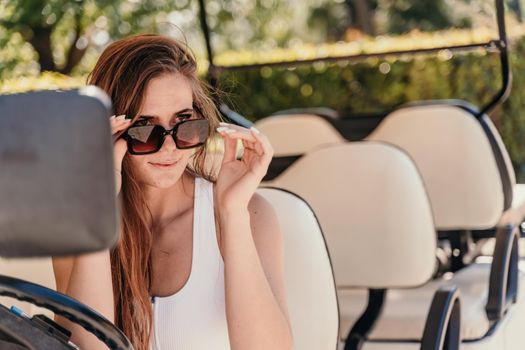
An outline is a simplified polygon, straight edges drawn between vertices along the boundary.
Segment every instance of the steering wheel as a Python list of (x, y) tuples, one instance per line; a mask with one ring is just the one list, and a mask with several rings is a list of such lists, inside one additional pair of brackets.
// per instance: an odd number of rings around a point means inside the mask
[(0, 275), (0, 295), (14, 298), (23, 301), (29, 302), (33, 304), (47, 309), (81, 326), (102, 341), (109, 349), (116, 350), (133, 350), (133, 347), (125, 335), (120, 330), (104, 317), (92, 309), (81, 303), (63, 294), (42, 286), (16, 278)]

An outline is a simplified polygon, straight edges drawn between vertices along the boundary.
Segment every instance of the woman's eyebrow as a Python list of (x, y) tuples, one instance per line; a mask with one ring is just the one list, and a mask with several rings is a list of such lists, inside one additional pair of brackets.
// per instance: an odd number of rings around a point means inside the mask
[[(185, 114), (193, 112), (195, 110), (192, 108), (186, 108), (171, 114), (173, 115), (169, 118), (175, 118), (183, 114)], [(154, 119), (152, 120), (159, 119), (159, 116), (153, 115), (140, 115), (140, 118), (149, 119)]]

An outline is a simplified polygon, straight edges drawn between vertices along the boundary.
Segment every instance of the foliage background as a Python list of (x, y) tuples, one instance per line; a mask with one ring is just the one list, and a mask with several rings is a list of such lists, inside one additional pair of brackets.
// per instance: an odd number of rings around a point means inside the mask
[[(208, 16), (213, 34), (212, 38), (217, 54), (216, 63), (222, 65), (244, 64), (285, 60), (448, 45), (487, 41), (494, 36), (493, 0), (306, 0), (299, 2), (268, 0), (208, 0)], [(479, 52), (457, 55), (444, 51), (434, 56), (371, 59), (360, 63), (324, 63), (280, 69), (268, 67), (222, 73), (219, 81), (234, 109), (253, 120), (287, 108), (327, 106), (337, 110), (344, 116), (381, 112), (406, 102), (423, 99), (460, 98), (481, 106), (499, 89), (500, 79), (498, 55)], [(206, 60), (203, 41), (197, 20), (198, 10), (196, 1), (182, 0), (130, 1), (82, 0), (0, 0), (0, 92), (7, 93), (36, 89), (73, 87), (83, 85), (87, 74), (106, 45), (120, 37), (141, 32), (160, 32), (188, 42), (200, 60), (203, 78), (206, 73)], [(525, 61), (525, 29), (521, 23), (521, 0), (508, 0), (511, 41), (511, 65), (514, 77), (512, 93), (508, 101), (491, 116), (495, 122), (511, 155), (519, 180), (525, 182)], [(42, 52), (35, 48), (35, 37), (42, 37), (41, 30), (48, 34), (51, 72), (43, 72)]]
[[(444, 53), (436, 57), (422, 56), (414, 58), (377, 60), (372, 59), (365, 62), (353, 64), (348, 63), (316, 64), (312, 66), (300, 66), (290, 69), (279, 69), (264, 67), (257, 70), (247, 70), (224, 73), (221, 77), (222, 86), (229, 94), (231, 104), (244, 115), (253, 120), (267, 116), (277, 111), (294, 107), (309, 107), (328, 106), (338, 111), (344, 116), (381, 113), (406, 102), (431, 99), (462, 99), (470, 102), (479, 107), (486, 105), (501, 87), (501, 77), (499, 55), (477, 52), (466, 55), (452, 55)], [(510, 58), (513, 77), (512, 91), (507, 101), (490, 115), (503, 138), (512, 159), (519, 181), (525, 182), (525, 37), (520, 37), (513, 40)]]

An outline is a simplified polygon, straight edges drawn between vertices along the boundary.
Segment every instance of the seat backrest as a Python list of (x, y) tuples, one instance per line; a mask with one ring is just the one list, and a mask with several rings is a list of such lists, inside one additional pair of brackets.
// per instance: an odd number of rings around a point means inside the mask
[(279, 157), (296, 156), (301, 155), (321, 145), (335, 143), (345, 142), (344, 138), (337, 130), (337, 129), (324, 118), (320, 116), (311, 114), (293, 114), (289, 115), (279, 115), (271, 116), (258, 120), (254, 126), (268, 137), (274, 149), (274, 156)]
[(337, 349), (339, 320), (334, 278), (328, 253), (321, 229), (314, 214), (306, 202), (293, 194), (276, 188), (262, 188), (257, 191), (275, 208), (283, 235), (284, 247), (284, 261), (286, 293), (295, 346), (296, 349), (307, 350), (333, 350)]
[(486, 229), (494, 227), (500, 218), (503, 211), (512, 204), (512, 188), (515, 182), (515, 177), (509, 157), (498, 133), (487, 116), (478, 117), (474, 111), (461, 105), (445, 104), (428, 104), (426, 105), (414, 105), (401, 108), (388, 115), (373, 133), (369, 136), (367, 140), (388, 142), (405, 150), (415, 162), (421, 173), (429, 194), (434, 213), (436, 228), (442, 230)]
[(323, 147), (308, 153), (292, 165), (275, 180), (274, 184), (298, 194), (310, 204), (317, 216), (324, 232), (334, 267), (337, 287), (389, 288), (418, 286), (430, 279), (435, 267), (436, 234), (434, 229), (431, 210), (423, 183), (415, 166), (406, 153), (391, 145), (374, 142), (353, 142)]

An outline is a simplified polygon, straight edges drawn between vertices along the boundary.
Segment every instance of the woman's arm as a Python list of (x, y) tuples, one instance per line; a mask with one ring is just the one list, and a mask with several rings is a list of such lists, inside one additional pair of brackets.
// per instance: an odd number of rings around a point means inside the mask
[[(268, 139), (253, 127), (249, 130), (232, 124), (223, 123), (217, 130), (224, 138), (224, 156), (215, 187), (221, 237), (221, 245), (225, 267), (226, 310), (231, 347), (234, 350), (260, 349), (289, 350), (293, 347), (292, 336), (287, 314), (283, 277), (282, 239), (277, 219), (272, 207), (258, 195), (254, 194), (266, 171), (273, 155), (273, 150)], [(241, 159), (237, 159), (236, 145), (240, 139), (244, 147)]]
[[(114, 322), (114, 307), (109, 252), (108, 250), (100, 252), (87, 254), (82, 256), (70, 257), (53, 258), (53, 266), (57, 288), (58, 291), (71, 297), (85, 304), (100, 313), (110, 321)], [(107, 347), (93, 335), (85, 330), (80, 326), (72, 322), (61, 317), (55, 317), (57, 322), (64, 326), (72, 332), (72, 341), (82, 349), (97, 350), (107, 349)]]
[(221, 211), (220, 218), (221, 236), (225, 267), (226, 309), (231, 347), (233, 350), (240, 349), (292, 349), (292, 337), (288, 317), (284, 286), (283, 257), (283, 249), (282, 238), (275, 212), (269, 203), (256, 193), (250, 201), (247, 210), (237, 210), (233, 212)]

